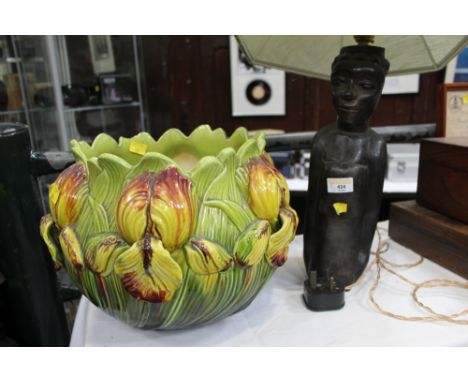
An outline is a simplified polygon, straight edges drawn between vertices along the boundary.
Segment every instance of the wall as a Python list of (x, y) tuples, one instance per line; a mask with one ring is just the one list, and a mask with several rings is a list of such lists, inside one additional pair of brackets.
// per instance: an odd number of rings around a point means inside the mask
[[(214, 127), (222, 126), (230, 133), (238, 126), (244, 126), (251, 129), (282, 129), (288, 132), (316, 130), (334, 120), (336, 115), (331, 102), (330, 82), (290, 74), (286, 75), (286, 116), (278, 117), (231, 117), (231, 108), (229, 56), (229, 36), (143, 36), (142, 41), (148, 101), (148, 119), (151, 132), (156, 137), (160, 136), (167, 128), (176, 127), (187, 133), (200, 124), (208, 123)], [(426, 123), (435, 123), (436, 97), (437, 85), (443, 82), (443, 71), (420, 75), (420, 92), (415, 94), (383, 96), (370, 126), (381, 126)]]

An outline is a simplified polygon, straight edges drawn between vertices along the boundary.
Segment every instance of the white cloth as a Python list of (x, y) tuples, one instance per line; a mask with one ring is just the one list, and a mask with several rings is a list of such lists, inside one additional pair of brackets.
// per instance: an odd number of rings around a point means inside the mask
[[(368, 292), (375, 278), (375, 269), (358, 285), (345, 295), (346, 304), (340, 311), (312, 312), (305, 307), (302, 297), (303, 284), (305, 274), (302, 257), (303, 238), (299, 235), (290, 246), (289, 258), (283, 267), (279, 268), (251, 305), (241, 312), (209, 325), (184, 330), (158, 331), (135, 329), (101, 311), (83, 297), (80, 303), (72, 335), (71, 346), (468, 346), (468, 330), (466, 326), (442, 322), (417, 322), (403, 321), (388, 317), (377, 311), (369, 301)], [(414, 302), (411, 296), (412, 287), (384, 271), (376, 297), (382, 307), (397, 314), (419, 316), (425, 314)], [(422, 301), (440, 313), (454, 313), (465, 309), (468, 301), (467, 291), (459, 288), (424, 289), (419, 294)], [(463, 279), (428, 260), (414, 268), (400, 272), (417, 283), (434, 278)], [(419, 259), (416, 254), (390, 240), (390, 251), (383, 256), (397, 263), (409, 263)]]

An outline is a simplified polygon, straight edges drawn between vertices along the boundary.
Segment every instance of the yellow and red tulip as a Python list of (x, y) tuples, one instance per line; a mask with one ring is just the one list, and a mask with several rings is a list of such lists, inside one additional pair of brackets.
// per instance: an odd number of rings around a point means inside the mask
[(85, 258), (85, 263), (87, 267), (97, 274), (104, 277), (110, 275), (114, 268), (114, 264), (115, 260), (118, 256), (129, 248), (127, 244), (118, 234), (110, 233), (105, 233), (101, 234), (98, 234), (92, 237), (88, 240)]
[(248, 165), (249, 169), (248, 200), (249, 205), (257, 217), (268, 220), (270, 223), (275, 224), (277, 220), (280, 208), (289, 205), (289, 193), (285, 179), (281, 174), (270, 162), (265, 156), (255, 157), (250, 160)]
[(249, 224), (239, 236), (234, 248), (234, 256), (237, 265), (245, 267), (251, 267), (257, 264), (263, 257), (267, 249), (270, 238), (271, 229), (268, 221), (264, 220), (256, 220)]
[(135, 243), (127, 250), (118, 256), (114, 265), (114, 270), (125, 288), (135, 299), (158, 303), (170, 301), (182, 282), (183, 276), (181, 268), (164, 247), (161, 241), (147, 234), (145, 238)]
[(296, 212), (288, 207), (286, 208), (281, 208), (279, 214), (282, 225), (278, 231), (271, 235), (270, 240), (266, 254), (267, 259), (270, 264), (274, 266), (282, 266), (287, 259), (289, 243), (294, 239), (298, 224), (298, 217)]
[(147, 172), (135, 177), (123, 190), (117, 204), (117, 226), (127, 242), (133, 243), (143, 238), (145, 234), (150, 233), (159, 238), (163, 243), (166, 249), (173, 251), (187, 241), (194, 227), (195, 221), (195, 202), (192, 196), (192, 184), (189, 179), (181, 175), (176, 167), (170, 167), (156, 174)]
[(227, 270), (232, 263), (232, 257), (228, 254), (227, 250), (220, 245), (210, 240), (194, 238), (184, 247), (186, 255), (187, 262), (190, 268), (196, 273), (204, 275), (217, 273)]
[(40, 225), (40, 232), (41, 236), (46, 244), (55, 266), (57, 270), (63, 266), (62, 261), (62, 256), (57, 242), (56, 237), (58, 233), (51, 214), (47, 214), (41, 218)]
[(133, 243), (143, 238), (148, 226), (148, 211), (151, 191), (151, 187), (154, 174), (147, 172), (133, 178), (123, 190), (117, 203), (116, 212), (116, 222), (119, 230), (128, 243)]
[(195, 198), (192, 198), (192, 184), (189, 179), (181, 175), (176, 167), (171, 167), (157, 174), (154, 179), (154, 183), (153, 192), (151, 196), (150, 214), (153, 225), (153, 233), (160, 237), (165, 247), (170, 251), (178, 248), (189, 239), (195, 224)]
[(88, 192), (87, 176), (85, 166), (81, 163), (76, 163), (63, 171), (49, 189), (49, 204), (52, 216), (56, 224), (61, 228), (74, 223), (83, 207), (85, 196)]
[(74, 230), (71, 226), (66, 226), (61, 232), (59, 236), (60, 245), (63, 252), (65, 258), (78, 273), (81, 272), (84, 266), (84, 262), (83, 253), (79, 238)]

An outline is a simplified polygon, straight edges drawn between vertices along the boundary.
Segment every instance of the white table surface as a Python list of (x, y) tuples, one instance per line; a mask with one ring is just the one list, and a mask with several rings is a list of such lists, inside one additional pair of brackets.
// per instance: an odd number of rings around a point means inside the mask
[[(305, 308), (302, 298), (302, 291), (305, 274), (302, 257), (303, 236), (298, 236), (290, 247), (289, 259), (283, 267), (279, 268), (251, 305), (243, 311), (209, 325), (190, 329), (170, 331), (156, 331), (135, 329), (111, 317), (94, 306), (85, 297), (81, 299), (72, 334), (70, 346), (468, 346), (468, 330), (467, 326), (441, 322), (417, 322), (403, 321), (388, 317), (378, 312), (369, 301), (368, 292), (375, 277), (375, 269), (357, 286), (347, 293), (345, 307), (337, 311), (313, 312)], [(411, 298), (411, 287), (384, 271), (376, 297), (382, 307), (395, 313), (406, 315), (424, 315)], [(468, 296), (465, 289), (425, 289), (419, 293), (422, 301), (441, 313), (454, 313), (467, 308)], [(415, 268), (402, 271), (403, 275), (417, 282), (435, 278), (464, 279), (425, 259), (422, 264)], [(413, 262), (419, 258), (415, 253), (390, 240), (390, 250), (384, 257), (399, 263)]]

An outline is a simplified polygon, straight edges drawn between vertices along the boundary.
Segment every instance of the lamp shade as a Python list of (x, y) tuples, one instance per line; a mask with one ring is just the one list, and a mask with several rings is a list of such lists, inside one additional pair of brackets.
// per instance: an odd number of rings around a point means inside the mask
[[(322, 79), (330, 79), (331, 65), (334, 59), (339, 53), (342, 47), (356, 44), (353, 37), (336, 35), (327, 36), (299, 35), (281, 36), (277, 35), (267, 36), (242, 35), (236, 37), (242, 49), (252, 64), (256, 64), (279, 69), (289, 72)], [(404, 36), (392, 35), (386, 36), (375, 36), (374, 45), (385, 48), (385, 55), (390, 64), (390, 69), (388, 75), (397, 75), (429, 72), (441, 69), (468, 44), (468, 36), (426, 36), (418, 35)]]

